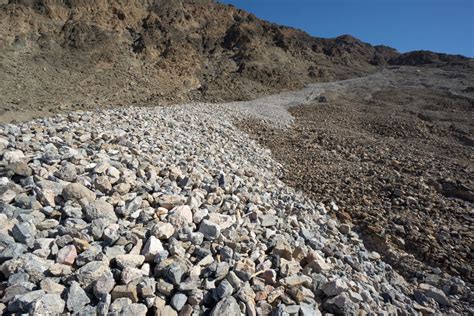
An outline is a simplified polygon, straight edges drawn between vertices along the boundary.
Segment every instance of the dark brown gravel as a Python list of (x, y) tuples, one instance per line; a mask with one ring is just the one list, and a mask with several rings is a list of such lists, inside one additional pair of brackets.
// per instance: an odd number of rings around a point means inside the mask
[(472, 99), (456, 97), (446, 92), (427, 89), (389, 88), (373, 93), (369, 101), (364, 101), (360, 93), (329, 96), (329, 103), (317, 103), (292, 108), (290, 111), (295, 118), (295, 125), (289, 130), (274, 129), (258, 121), (241, 122), (241, 128), (263, 145), (272, 150), (274, 157), (287, 169), (282, 179), (291, 185), (301, 189), (318, 200), (328, 202), (333, 201), (341, 208), (335, 215), (343, 221), (352, 222), (364, 237), (367, 245), (378, 251), (405, 276), (419, 280), (433, 275), (432, 269), (438, 267), (451, 275), (458, 275), (468, 282), (473, 282), (473, 260), (472, 247), (474, 240), (472, 156), (473, 104)]

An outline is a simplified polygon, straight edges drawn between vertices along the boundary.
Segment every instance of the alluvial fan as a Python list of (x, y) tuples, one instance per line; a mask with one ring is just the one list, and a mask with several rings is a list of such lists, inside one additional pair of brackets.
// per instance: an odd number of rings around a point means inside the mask
[(450, 299), (439, 289), (426, 285), (421, 294), (431, 303), (423, 307), (412, 300), (409, 284), (375, 253), (367, 251), (358, 235), (347, 225), (341, 225), (328, 214), (336, 205), (325, 205), (310, 200), (278, 180), (282, 168), (271, 159), (269, 151), (260, 147), (232, 124), (233, 115), (220, 107), (201, 104), (166, 108), (135, 108), (74, 113), (19, 124), (1, 125), (0, 147), (2, 158), (0, 229), (0, 313), (71, 314), (104, 314), (143, 315), (150, 311), (158, 315), (269, 315), (367, 314), (411, 314), (435, 312), (440, 306), (450, 305)]

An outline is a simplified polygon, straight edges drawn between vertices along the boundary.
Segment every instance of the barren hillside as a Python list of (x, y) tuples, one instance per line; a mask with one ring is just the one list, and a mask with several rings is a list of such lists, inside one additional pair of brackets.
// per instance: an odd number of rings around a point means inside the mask
[(244, 100), (279, 91), (299, 89), (308, 83), (350, 78), (373, 72), (388, 63), (413, 64), (436, 62), (465, 64), (464, 58), (449, 56), (440, 60), (438, 54), (421, 52), (414, 55), (400, 55), (393, 49), (383, 46), (374, 47), (349, 36), (343, 36), (333, 39), (314, 38), (299, 30), (262, 21), (253, 15), (230, 6), (208, 1), (135, 1), (101, 0), (97, 1), (79, 0), (70, 1), (50, 0), (11, 0), (0, 6), (0, 81), (1, 109), (3, 121), (26, 118), (65, 110), (134, 104), (143, 105), (173, 103), (191, 100), (219, 101), (224, 100)]

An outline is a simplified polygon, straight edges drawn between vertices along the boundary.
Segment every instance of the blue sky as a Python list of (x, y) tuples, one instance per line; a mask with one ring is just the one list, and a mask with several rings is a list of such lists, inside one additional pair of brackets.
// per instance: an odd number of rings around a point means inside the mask
[(393, 47), (402, 52), (421, 49), (453, 54), (459, 54), (474, 57), (474, 0), (224, 0), (220, 2), (233, 4), (237, 7), (253, 13), (260, 18), (273, 22), (302, 29), (312, 35), (322, 37), (334, 37), (344, 34), (349, 34), (374, 45), (383, 44)]

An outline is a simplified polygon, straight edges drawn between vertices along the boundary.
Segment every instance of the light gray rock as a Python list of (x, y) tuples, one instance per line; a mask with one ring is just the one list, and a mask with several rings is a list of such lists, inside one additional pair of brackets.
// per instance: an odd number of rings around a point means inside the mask
[(143, 264), (145, 260), (145, 256), (141, 255), (127, 254), (123, 254), (125, 255), (120, 255), (114, 258), (118, 266), (123, 269), (123, 268), (128, 267), (132, 267), (134, 268), (139, 267)]
[(230, 296), (219, 301), (216, 305), (212, 310), (210, 315), (213, 316), (229, 315), (230, 316), (239, 316), (241, 315), (241, 311), (239, 305), (234, 297)]
[(89, 303), (90, 303), (90, 299), (89, 298), (78, 282), (72, 282), (68, 290), (67, 298), (67, 302), (66, 302), (68, 310), (72, 312), (80, 312), (83, 308), (83, 307)]
[(299, 316), (320, 316), (322, 315), (317, 306), (312, 306), (308, 304), (304, 303), (300, 303), (299, 310)]
[(221, 230), (218, 224), (212, 222), (208, 220), (203, 220), (200, 225), (199, 228), (199, 232), (203, 234), (205, 239), (209, 240), (213, 240), (217, 239), (220, 235)]
[(169, 223), (163, 223), (159, 222), (161, 223), (156, 224), (153, 229), (153, 235), (159, 239), (169, 239), (175, 233), (175, 229), (173, 225)]
[(278, 221), (276, 216), (271, 214), (266, 214), (262, 217), (261, 224), (264, 227), (271, 227), (276, 225)]
[(9, 302), (8, 307), (8, 311), (16, 313), (21, 312), (25, 313), (29, 311), (30, 307), (35, 301), (39, 299), (45, 295), (45, 292), (42, 290), (35, 290), (37, 291), (32, 291), (25, 294), (13, 296), (15, 297)]
[(176, 309), (177, 311), (181, 311), (181, 310), (184, 306), (185, 305), (188, 298), (187, 297), (187, 296), (181, 293), (177, 293), (172, 297), (171, 302), (172, 307)]
[(8, 163), (12, 163), (21, 162), (25, 157), (24, 153), (20, 150), (10, 150), (3, 153), (3, 160)]
[(117, 222), (117, 217), (114, 210), (113, 206), (102, 199), (99, 199), (92, 202), (86, 206), (83, 210), (85, 217), (88, 221), (92, 221), (101, 218), (105, 218), (112, 222)]
[(165, 250), (160, 240), (154, 236), (150, 236), (143, 248), (141, 253), (145, 258), (146, 262), (150, 262), (154, 260), (155, 256), (159, 253), (164, 251)]
[(34, 315), (58, 315), (63, 313), (66, 304), (59, 293), (54, 293), (52, 294), (47, 294), (43, 295), (36, 300), (32, 305), (30, 311)]
[(115, 280), (112, 273), (108, 270), (101, 276), (100, 276), (94, 284), (93, 291), (94, 295), (99, 298), (104, 297), (105, 297), (111, 292), (115, 285)]
[(82, 287), (86, 288), (90, 286), (95, 282), (102, 276), (109, 271), (108, 265), (106, 263), (99, 261), (93, 261), (86, 264), (78, 270), (76, 272), (76, 276), (79, 282)]
[(55, 174), (57, 177), (65, 181), (69, 182), (73, 182), (76, 180), (77, 174), (77, 170), (75, 165), (71, 163), (66, 162), (61, 166)]
[(326, 283), (322, 285), (321, 290), (328, 296), (334, 296), (339, 294), (348, 289), (347, 285), (344, 281), (340, 279), (337, 279)]

